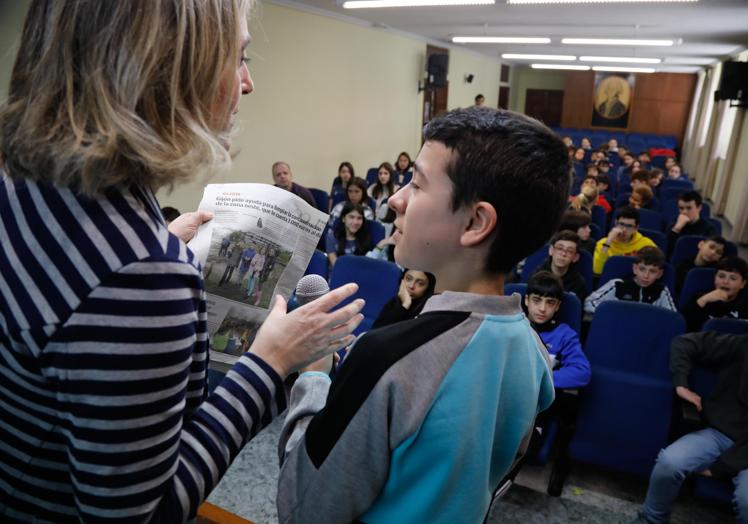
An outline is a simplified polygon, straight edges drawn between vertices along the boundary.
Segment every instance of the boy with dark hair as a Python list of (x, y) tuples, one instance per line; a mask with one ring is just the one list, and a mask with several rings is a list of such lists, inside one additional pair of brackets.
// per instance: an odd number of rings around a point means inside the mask
[(564, 288), (559, 277), (548, 271), (541, 271), (534, 274), (529, 280), (524, 302), (526, 312), (532, 326), (540, 336), (553, 360), (553, 379), (556, 390), (556, 398), (550, 409), (542, 413), (538, 418), (538, 425), (544, 429), (550, 420), (556, 419), (559, 423), (559, 430), (556, 445), (558, 450), (547, 492), (553, 496), (560, 496), (569, 468), (568, 447), (574, 433), (579, 401), (575, 389), (588, 385), (591, 377), (590, 363), (584, 354), (577, 333), (568, 325), (556, 318), (563, 300)]
[(641, 170), (630, 175), (630, 184), (632, 191), (639, 187), (649, 187), (649, 180), (651, 176), (649, 172), (645, 170)]
[(291, 391), (289, 408), (279, 446), (282, 463), (277, 504), (280, 522), (451, 522), (481, 522), (489, 509), (492, 492), (525, 450), (537, 413), (550, 405), (554, 395), (547, 354), (522, 313), (519, 296), (502, 297), (506, 274), (521, 260), (541, 246), (555, 230), (564, 207), (569, 185), (569, 161), (564, 145), (554, 133), (534, 119), (507, 111), (473, 107), (455, 110), (431, 120), (424, 130), (424, 144), (415, 162), (413, 180), (388, 200), (396, 212), (395, 259), (401, 265), (433, 273), (440, 293), (430, 298), (417, 318), (370, 331), (359, 338), (331, 383), (328, 375), (332, 362), (326, 358), (302, 370)]
[(748, 281), (748, 264), (740, 257), (734, 256), (725, 258), (717, 262), (714, 283), (715, 289), (693, 299), (684, 309), (683, 314), (686, 320), (688, 331), (698, 331), (708, 319), (725, 317), (730, 318), (748, 319), (748, 302), (741, 292)]
[(587, 287), (583, 277), (578, 270), (577, 263), (580, 257), (581, 241), (578, 234), (572, 231), (566, 230), (556, 233), (551, 239), (548, 252), (550, 257), (538, 268), (538, 271), (548, 271), (561, 279), (563, 283), (563, 289), (573, 293), (583, 302), (587, 294)]
[(594, 253), (596, 241), (592, 236), (591, 221), (591, 215), (582, 211), (568, 210), (562, 216), (561, 223), (559, 224), (558, 231), (569, 230), (577, 233), (580, 239), (580, 248), (592, 254)]
[(696, 255), (693, 259), (685, 260), (679, 264), (676, 269), (676, 292), (680, 292), (687, 275), (690, 270), (696, 267), (714, 267), (717, 262), (724, 256), (727, 245), (727, 241), (722, 237), (716, 235), (703, 240), (698, 243), (698, 251)]
[(633, 275), (622, 279), (611, 279), (590, 295), (584, 303), (584, 311), (592, 315), (599, 305), (605, 301), (614, 300), (630, 301), (651, 304), (673, 311), (677, 310), (669, 290), (661, 280), (663, 274), (666, 261), (664, 253), (656, 247), (644, 247), (637, 254), (632, 267)]
[(621, 255), (634, 255), (642, 248), (648, 246), (656, 247), (652, 240), (638, 232), (639, 220), (639, 211), (631, 206), (623, 206), (617, 210), (616, 222), (606, 237), (601, 238), (596, 244), (593, 261), (593, 271), (597, 276), (601, 274), (605, 263), (610, 256)]
[(716, 235), (716, 228), (707, 220), (701, 218), (701, 213), (703, 202), (702, 197), (698, 191), (687, 191), (678, 195), (678, 204), (679, 214), (676, 220), (672, 223), (668, 233), (669, 247), (671, 251), (674, 247), (675, 243), (680, 236), (685, 235), (693, 235), (709, 237)]

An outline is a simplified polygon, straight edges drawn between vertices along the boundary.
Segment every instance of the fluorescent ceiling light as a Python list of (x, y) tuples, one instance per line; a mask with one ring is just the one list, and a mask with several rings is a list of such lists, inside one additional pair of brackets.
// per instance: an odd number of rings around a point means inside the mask
[(590, 70), (590, 66), (584, 65), (576, 65), (554, 64), (531, 64), (531, 68), (536, 69), (547, 69), (570, 70), (576, 70), (585, 71)]
[(551, 38), (541, 37), (485, 37), (463, 36), (457, 36), (452, 38), (452, 43), (506, 43), (529, 44), (547, 44), (551, 42)]
[(343, 2), (342, 7), (346, 9), (371, 8), (408, 7), (446, 6), (467, 5), (494, 5), (496, 0), (351, 0)]
[(523, 54), (509, 53), (505, 53), (500, 56), (505, 59), (530, 60), (549, 60), (568, 61), (572, 61), (576, 60), (576, 56), (572, 55), (555, 55), (533, 54)]
[(606, 72), (621, 72), (644, 73), (653, 73), (657, 70), (654, 68), (623, 67), (607, 66), (594, 66), (591, 68), (595, 71)]
[(562, 44), (591, 45), (613, 45), (636, 46), (670, 46), (674, 45), (674, 40), (634, 39), (617, 39), (595, 38), (562, 38)]
[(684, 3), (697, 2), (700, 0), (507, 0), (507, 4), (521, 5), (534, 4), (594, 4), (617, 3)]
[(660, 64), (662, 60), (658, 58), (647, 58), (625, 57), (613, 57), (591, 56), (580, 56), (579, 60), (583, 62), (604, 62), (625, 63)]

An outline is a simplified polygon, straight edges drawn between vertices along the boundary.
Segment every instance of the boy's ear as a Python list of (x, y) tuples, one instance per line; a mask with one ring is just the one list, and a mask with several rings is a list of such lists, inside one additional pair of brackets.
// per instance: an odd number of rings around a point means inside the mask
[(480, 201), (471, 205), (469, 213), (469, 222), (460, 239), (462, 245), (466, 247), (471, 247), (479, 245), (496, 231), (498, 223), (498, 218), (497, 213), (493, 205), (484, 201)]
[(578, 250), (577, 252), (573, 258), (572, 261), (572, 263), (574, 263), (578, 262), (580, 258), (580, 254)]

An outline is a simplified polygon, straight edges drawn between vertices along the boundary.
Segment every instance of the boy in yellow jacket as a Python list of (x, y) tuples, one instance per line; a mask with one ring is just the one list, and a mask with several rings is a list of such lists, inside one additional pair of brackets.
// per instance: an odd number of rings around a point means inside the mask
[(635, 256), (642, 247), (651, 246), (656, 247), (655, 243), (649, 238), (638, 232), (639, 222), (639, 211), (631, 206), (625, 206), (618, 209), (616, 213), (616, 221), (607, 236), (598, 241), (595, 248), (593, 260), (593, 272), (597, 275), (601, 274), (604, 266), (609, 257), (618, 255)]

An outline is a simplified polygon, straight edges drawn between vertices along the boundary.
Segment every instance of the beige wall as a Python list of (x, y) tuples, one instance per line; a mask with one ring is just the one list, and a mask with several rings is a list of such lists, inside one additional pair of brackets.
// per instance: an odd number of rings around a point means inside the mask
[(547, 89), (564, 90), (566, 77), (567, 73), (563, 71), (541, 70), (532, 69), (528, 66), (513, 66), (512, 71), (510, 101), (510, 109), (519, 112), (524, 112), (525, 108), (526, 89)]
[(6, 2), (0, 2), (2, 6), (2, 10), (0, 10), (0, 99), (4, 99), (7, 95), (11, 72), (15, 58), (26, 12), (30, 4), (30, 0), (14, 0)]
[[(498, 107), (498, 95), (500, 79), (500, 62), (487, 58), (455, 49), (450, 49), (448, 105), (449, 109), (473, 106), (476, 94), (483, 94), (485, 98), (485, 105), (494, 108)], [(468, 74), (474, 74), (473, 83), (467, 83), (464, 78)]]

